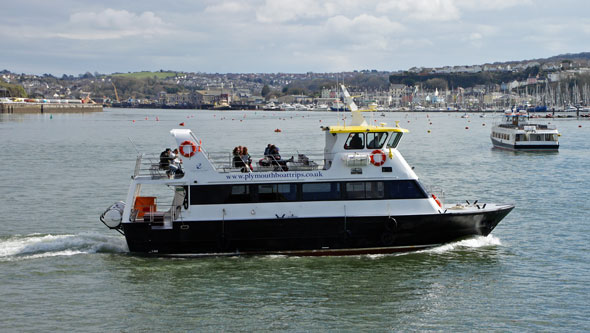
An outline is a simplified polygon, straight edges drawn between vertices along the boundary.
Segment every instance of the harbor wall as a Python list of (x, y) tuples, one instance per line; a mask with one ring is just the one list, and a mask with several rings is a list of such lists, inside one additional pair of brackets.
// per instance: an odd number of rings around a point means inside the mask
[(99, 104), (58, 104), (36, 103), (0, 103), (0, 113), (12, 113), (17, 114), (32, 113), (36, 113), (40, 114), (45, 113), (70, 113), (93, 112), (99, 112), (103, 111), (103, 106)]

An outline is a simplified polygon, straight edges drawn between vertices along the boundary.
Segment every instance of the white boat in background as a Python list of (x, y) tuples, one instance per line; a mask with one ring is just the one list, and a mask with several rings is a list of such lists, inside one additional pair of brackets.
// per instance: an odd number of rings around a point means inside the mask
[(294, 110), (299, 111), (308, 111), (308, 107), (304, 105), (299, 103), (297, 103), (293, 104), (293, 106)]
[(329, 111), (330, 109), (330, 107), (326, 104), (319, 104), (314, 107), (314, 110), (321, 111)]
[(282, 103), (279, 105), (279, 109), (283, 111), (294, 111), (295, 109), (296, 108), (292, 105), (288, 103)]
[(514, 112), (511, 110), (505, 112), (500, 123), (493, 125), (490, 137), (494, 147), (504, 149), (520, 151), (550, 151), (559, 149), (559, 133), (555, 125), (531, 122), (527, 111)]
[(274, 102), (270, 102), (263, 106), (264, 111), (265, 110), (274, 111), (279, 111), (280, 109)]

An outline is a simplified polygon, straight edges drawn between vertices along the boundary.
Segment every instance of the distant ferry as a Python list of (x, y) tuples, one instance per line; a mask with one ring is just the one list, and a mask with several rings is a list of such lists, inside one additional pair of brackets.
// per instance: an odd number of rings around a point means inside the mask
[[(153, 157), (142, 155), (138, 157), (126, 201), (113, 204), (99, 218), (105, 225), (124, 234), (130, 251), (149, 254), (206, 255), (275, 254), (304, 256), (369, 254), (414, 251), (435, 246), (465, 237), (489, 234), (512, 209), (514, 205), (485, 203), (445, 204), (424, 187), (397, 148), (403, 135), (409, 131), (397, 125), (393, 127), (369, 125), (352, 100), (348, 98), (352, 116), (351, 124), (323, 127), (325, 142), (322, 160), (314, 161), (302, 154), (297, 158), (281, 159), (277, 150), (251, 168), (229, 163), (215, 164), (201, 145), (201, 141), (190, 129), (173, 129), (171, 133), (183, 159), (181, 173), (172, 174)], [(143, 193), (150, 186), (172, 189), (172, 198), (166, 203), (163, 196), (154, 196), (153, 192)]]
[(490, 138), (494, 147), (504, 149), (520, 151), (536, 151), (559, 150), (559, 133), (555, 125), (534, 123), (530, 122), (528, 113), (525, 111), (514, 112), (510, 110), (505, 112), (502, 121), (492, 127)]

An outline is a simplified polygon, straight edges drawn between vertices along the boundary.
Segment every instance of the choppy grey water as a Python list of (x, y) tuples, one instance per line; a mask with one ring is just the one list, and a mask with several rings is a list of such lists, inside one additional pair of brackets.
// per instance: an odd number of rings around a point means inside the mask
[(452, 113), (391, 113), (369, 119), (393, 124), (395, 119), (411, 131), (400, 144), (400, 151), (425, 183), (444, 188), (447, 202), (461, 202), (465, 199), (516, 204), (516, 208), (501, 222), (491, 236), (465, 240), (426, 251), (402, 255), (311, 258), (273, 256), (193, 259), (150, 258), (127, 254), (124, 238), (103, 226), (97, 218), (113, 201), (124, 200), (137, 155), (128, 137), (144, 152), (158, 153), (173, 142), (168, 130), (183, 122), (197, 133), (207, 151), (228, 151), (236, 145), (247, 145), (255, 158), (269, 141), (278, 144), (282, 152), (321, 150), (325, 139), (318, 126), (336, 123), (336, 113), (239, 111), (223, 112), (160, 110), (106, 109), (102, 114), (0, 115), (0, 150), (2, 157), (0, 187), (0, 331), (259, 331), (403, 331), (428, 330), (461, 331), (581, 331), (590, 329), (590, 250), (589, 204), (590, 122), (581, 120), (554, 120), (562, 134), (559, 153), (516, 153), (492, 149), (489, 137), (492, 117), (463, 119)]

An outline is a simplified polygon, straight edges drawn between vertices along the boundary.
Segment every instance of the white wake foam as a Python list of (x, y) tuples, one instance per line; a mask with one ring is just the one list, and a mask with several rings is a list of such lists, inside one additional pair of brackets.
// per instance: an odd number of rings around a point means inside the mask
[(18, 235), (4, 239), (0, 239), (0, 261), (6, 261), (61, 256), (70, 256), (80, 254), (107, 252), (114, 253), (127, 251), (127, 247), (124, 238), (120, 237), (106, 236), (98, 234), (85, 233), (76, 235), (67, 234), (63, 235), (39, 234), (34, 234), (22, 236)]
[(485, 236), (480, 236), (446, 244), (422, 251), (420, 252), (433, 253), (443, 253), (460, 249), (473, 248), (489, 247), (494, 246), (498, 246), (502, 245), (500, 239), (490, 234), (491, 235)]

